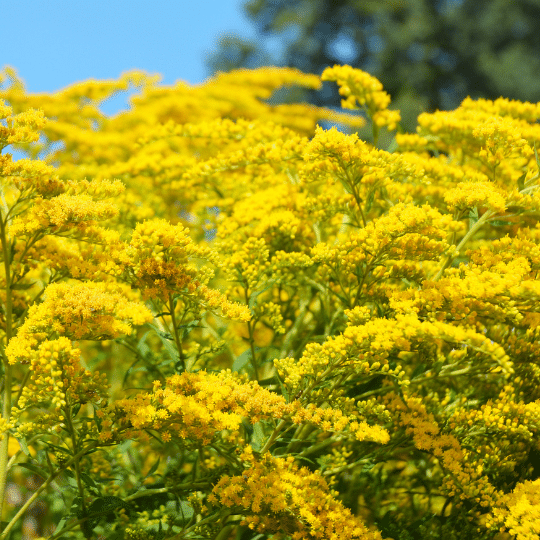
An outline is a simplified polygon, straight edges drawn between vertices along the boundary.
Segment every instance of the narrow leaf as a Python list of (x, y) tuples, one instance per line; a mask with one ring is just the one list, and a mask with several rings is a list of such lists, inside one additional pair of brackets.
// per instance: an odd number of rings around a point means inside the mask
[(256, 292), (252, 294), (249, 300), (248, 306), (251, 310), (252, 309), (258, 304), (257, 300), (259, 296), (260, 295), (266, 291), (273, 287), (273, 283), (271, 283), (259, 291)]
[(30, 453), (26, 443), (24, 439), (17, 439), (17, 440), (22, 451), (25, 455), (30, 456)]
[(158, 467), (160, 462), (160, 458), (158, 458), (158, 459), (151, 468), (147, 474), (146, 473), (145, 479), (150, 477), (156, 471)]
[(254, 426), (253, 431), (253, 435), (251, 439), (251, 445), (255, 451), (259, 451), (263, 446), (265, 438), (264, 431), (261, 422), (257, 422)]
[(34, 286), (36, 282), (31, 282), (33, 283), (20, 283), (12, 284), (10, 288), (12, 290), (27, 290)]
[(47, 479), (48, 475), (48, 474), (39, 467), (31, 463), (27, 462), (25, 463), (17, 463), (16, 465), (27, 469), (33, 472), (44, 479)]
[(245, 351), (236, 358), (233, 364), (232, 369), (233, 372), (238, 372), (240, 371), (250, 362), (251, 358), (251, 349), (246, 349)]

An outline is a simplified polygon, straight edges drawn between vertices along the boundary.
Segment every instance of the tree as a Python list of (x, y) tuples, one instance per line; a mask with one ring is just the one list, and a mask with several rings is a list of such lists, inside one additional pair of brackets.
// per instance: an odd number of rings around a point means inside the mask
[[(467, 96), (495, 99), (503, 95), (508, 98), (536, 102), (540, 100), (540, 36), (536, 30), (540, 25), (540, 0), (534, 0), (389, 0), (249, 0), (244, 5), (246, 13), (256, 26), (261, 39), (250, 41), (238, 38), (222, 40), (219, 50), (207, 61), (211, 70), (227, 70), (241, 66), (252, 67), (255, 59), (265, 60), (263, 52), (266, 37), (280, 44), (282, 50), (273, 57), (274, 64), (300, 68), (303, 72), (320, 74), (325, 67), (340, 63), (346, 63), (368, 72), (379, 79), (392, 97), (395, 106), (401, 109), (405, 127), (411, 129), (420, 110), (453, 109)], [(336, 105), (340, 102), (334, 89), (326, 84), (321, 92), (312, 92), (308, 99), (318, 105)], [(251, 51), (249, 55), (233, 55), (239, 49)]]

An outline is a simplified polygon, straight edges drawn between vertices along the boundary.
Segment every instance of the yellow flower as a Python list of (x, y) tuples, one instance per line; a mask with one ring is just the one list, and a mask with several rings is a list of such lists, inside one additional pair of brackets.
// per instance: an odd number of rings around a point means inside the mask
[(398, 111), (390, 111), (387, 109), (390, 102), (390, 96), (384, 91), (381, 83), (374, 77), (365, 72), (347, 65), (340, 66), (336, 65), (325, 69), (322, 74), (321, 80), (325, 80), (336, 81), (339, 87), (339, 93), (346, 98), (342, 100), (342, 107), (348, 109), (354, 109), (363, 108), (372, 119), (375, 124), (379, 127), (387, 126), (389, 130), (394, 130), (401, 119), (400, 115)]
[(295, 540), (308, 537), (330, 538), (346, 540), (353, 539), (372, 540), (381, 539), (380, 533), (368, 529), (360, 519), (355, 516), (332, 496), (326, 482), (318, 472), (312, 473), (306, 468), (300, 468), (292, 461), (281, 458), (275, 458), (267, 454), (258, 461), (250, 452), (244, 452), (241, 457), (245, 462), (245, 470), (242, 476), (223, 476), (214, 487), (209, 502), (215, 507), (222, 505), (244, 515), (243, 524), (260, 533), (273, 534), (279, 533), (292, 536)]
[(31, 306), (26, 320), (14, 338), (10, 341), (6, 350), (10, 363), (29, 360), (32, 355), (32, 350), (43, 341), (51, 337), (64, 335), (72, 339), (91, 339), (98, 340), (109, 339), (131, 333), (132, 325), (141, 325), (153, 319), (152, 313), (144, 306), (127, 300), (119, 286), (88, 282), (71, 284), (64, 283), (51, 285), (46, 289), (44, 301), (38, 305)]

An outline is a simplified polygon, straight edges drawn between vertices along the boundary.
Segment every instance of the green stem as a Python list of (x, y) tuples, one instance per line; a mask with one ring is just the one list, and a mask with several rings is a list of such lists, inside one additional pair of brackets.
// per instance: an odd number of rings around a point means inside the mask
[(306, 440), (310, 435), (317, 427), (312, 424), (304, 424), (300, 426), (300, 430), (297, 429), (285, 451), (286, 454), (295, 453), (300, 446), (302, 441)]
[(374, 121), (372, 119), (372, 129), (373, 141), (373, 145), (376, 149), (378, 145), (379, 134), (380, 128), (376, 125)]
[(469, 374), (473, 375), (482, 374), (482, 372), (478, 371), (473, 372), (472, 365), (457, 371), (445, 374), (445, 373), (436, 374), (431, 377), (419, 377), (414, 379), (410, 381), (410, 384), (415, 384), (428, 381), (432, 381), (436, 380), (463, 376), (464, 375)]
[(212, 484), (209, 482), (187, 482), (189, 483), (179, 485), (172, 487), (166, 487), (153, 489), (149, 489), (138, 492), (130, 496), (124, 498), (124, 501), (128, 502), (139, 498), (157, 494), (162, 494), (170, 492), (195, 491), (201, 491), (212, 487)]
[[(359, 211), (363, 226), (366, 227), (366, 221), (364, 213), (362, 209), (362, 200), (356, 188), (356, 184), (343, 160), (339, 159), (339, 163), (346, 176), (349, 189), (354, 198)], [(358, 226), (359, 226), (358, 220), (355, 220)]]
[[(2, 217), (0, 220), (0, 231), (4, 263), (6, 286), (6, 299), (5, 308), (6, 330), (6, 347), (12, 338), (12, 314), (13, 304), (11, 286), (11, 280), (10, 257), (11, 245), (7, 233), (7, 222)], [(4, 352), (5, 348), (2, 355), (4, 364), (4, 389), (3, 394), (2, 417), (8, 423), (11, 414), (12, 402), (12, 367)], [(0, 519), (3, 514), (3, 508), (7, 483), (7, 471), (8, 457), (9, 437), (9, 433), (5, 433), (0, 445)]]
[[(288, 355), (294, 340), (299, 335), (305, 316), (307, 310), (315, 295), (313, 293), (309, 299), (305, 299), (301, 297), (299, 301), (298, 314), (293, 324), (283, 338), (282, 345), (280, 352), (280, 358), (283, 358)], [(321, 287), (321, 293), (324, 294), (324, 291)]]
[(304, 457), (311, 454), (319, 451), (327, 447), (340, 441), (340, 438), (335, 436), (330, 436), (330, 437), (318, 443), (312, 445), (302, 452), (298, 454), (298, 457)]
[[(70, 432), (71, 437), (73, 446), (73, 452), (76, 456), (79, 450), (77, 436), (73, 425), (72, 418), (72, 410), (69, 404), (63, 412), (66, 418), (67, 426)], [(84, 517), (87, 512), (85, 500), (84, 489), (81, 479), (80, 467), (79, 458), (74, 460), (74, 464), (77, 486), (78, 484), (79, 495), (81, 499), (81, 507)]]
[(359, 460), (341, 467), (336, 468), (327, 470), (322, 473), (323, 476), (329, 476), (338, 474), (347, 470), (349, 470), (366, 463), (368, 463), (371, 461), (368, 459), (361, 459)]
[(186, 370), (185, 358), (182, 347), (182, 345), (178, 330), (178, 326), (175, 314), (175, 310), (173, 300), (171, 295), (169, 295), (169, 310), (172, 318), (173, 330), (178, 351), (179, 356), (179, 360), (182, 368), (182, 372)]
[(291, 440), (286, 448), (285, 453), (285, 454), (289, 454), (294, 443), (298, 440), (300, 435), (302, 431), (305, 426), (306, 425), (302, 424), (298, 426), (297, 427), (294, 433), (291, 438)]
[[(197, 522), (192, 526), (188, 529), (186, 529), (177, 535), (170, 538), (170, 540), (179, 540), (183, 538), (189, 537), (190, 529), (199, 529), (201, 526), (216, 520), (219, 516), (219, 513), (215, 513)], [(227, 512), (225, 518), (229, 516), (231, 512)]]
[(267, 452), (268, 452), (270, 448), (277, 438), (280, 433), (283, 429), (287, 423), (287, 420), (282, 419), (276, 427), (269, 438), (264, 446), (260, 451), (261, 455), (263, 455)]
[(69, 524), (64, 527), (57, 533), (51, 536), (47, 537), (47, 540), (55, 540), (63, 537), (65, 533), (79, 526), (90, 519), (92, 519), (101, 516), (105, 516), (111, 513), (110, 509), (98, 512), (93, 512), (88, 515)]
[(0, 536), (0, 540), (5, 540), (11, 530), (17, 522), (26, 512), (26, 511), (41, 494), (45, 490), (48, 488), (58, 475), (89, 451), (97, 446), (97, 444), (92, 444), (80, 451), (68, 461), (59, 469), (47, 479), (45, 481), (37, 490), (24, 504), (19, 510), (6, 527)]
[(232, 524), (228, 524), (223, 527), (217, 534), (214, 538), (214, 540), (227, 540), (234, 525)]
[[(259, 379), (260, 381), (259, 377), (258, 368), (256, 360), (255, 352), (254, 335), (254, 330), (256, 322), (252, 324), (252, 322), (248, 320), (247, 324), (249, 336), (249, 341), (251, 352), (251, 364), (254, 370), (255, 377), (258, 383)], [(250, 299), (247, 288), (244, 288), (245, 301), (246, 305), (249, 305), (249, 301)]]

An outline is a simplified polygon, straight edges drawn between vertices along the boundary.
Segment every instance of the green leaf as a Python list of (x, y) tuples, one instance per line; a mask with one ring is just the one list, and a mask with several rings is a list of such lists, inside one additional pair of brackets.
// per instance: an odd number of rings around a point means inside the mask
[(159, 338), (172, 361), (177, 362), (179, 359), (179, 354), (175, 346), (170, 342), (175, 340), (172, 335), (163, 331), (153, 324), (147, 323), (146, 326), (151, 328)]
[(92, 478), (87, 474), (81, 471), (81, 473), (80, 474), (82, 479), (84, 480), (85, 484), (96, 489), (98, 488), (98, 487)]
[(479, 219), (478, 208), (476, 207), (469, 211), (469, 219), (470, 219), (472, 223), (470, 224), (475, 224), (478, 220)]
[(102, 477), (98, 478), (94, 479), (96, 480), (93, 480), (99, 484), (107, 484), (111, 482), (115, 482), (119, 480), (119, 477)]
[(150, 477), (156, 471), (158, 467), (160, 462), (160, 458), (158, 458), (158, 459), (151, 468), (147, 474), (144, 479), (146, 479)]
[(246, 349), (245, 351), (236, 358), (233, 364), (232, 369), (233, 372), (238, 372), (240, 371), (250, 362), (251, 358), (251, 349)]
[[(280, 354), (280, 350), (274, 347), (266, 347), (266, 352), (267, 358), (261, 362), (264, 363), (271, 363), (273, 364), (275, 359), (278, 359)], [(258, 346), (255, 351), (259, 350)]]
[(138, 357), (135, 360), (126, 371), (124, 377), (123, 382), (123, 386), (125, 386), (129, 377), (129, 376), (132, 371), (134, 366), (142, 359)]
[(518, 180), (517, 182), (519, 190), (520, 191), (522, 191), (525, 187), (525, 182), (526, 174), (528, 173), (524, 173)]
[(392, 153), (396, 151), (398, 147), (397, 141), (395, 136), (394, 136), (391, 141), (388, 147), (387, 151), (388, 153)]
[(248, 307), (252, 310), (256, 305), (257, 307), (257, 299), (260, 295), (268, 290), (273, 287), (273, 283), (269, 283), (266, 287), (256, 292), (251, 294), (248, 304)]
[(127, 510), (131, 510), (132, 506), (130, 504), (119, 497), (115, 496), (106, 496), (98, 498), (92, 502), (88, 509), (88, 514), (95, 513), (102, 513), (111, 512), (118, 508), (123, 508)]
[(23, 463), (17, 463), (16, 465), (27, 469), (33, 472), (44, 479), (47, 479), (49, 475), (42, 469), (34, 464), (27, 462)]
[(251, 439), (251, 446), (255, 451), (259, 451), (263, 446), (265, 439), (264, 431), (261, 422), (257, 422), (253, 427), (253, 435)]
[(194, 515), (194, 511), (192, 507), (188, 502), (184, 501), (180, 501), (180, 512), (181, 512), (184, 519), (189, 519)]
[(17, 440), (22, 451), (25, 455), (30, 456), (30, 453), (26, 443), (24, 439), (17, 439)]
[(171, 316), (170, 312), (161, 312), (154, 315), (155, 318), (161, 317), (165, 315), (169, 316), (170, 314)]
[(366, 213), (370, 211), (372, 207), (374, 200), (376, 192), (376, 190), (371, 190), (368, 195), (367, 200), (365, 206), (365, 211)]
[(72, 502), (71, 511), (71, 515), (74, 516), (81, 517), (82, 515), (82, 510), (81, 512), (82, 504), (82, 498), (79, 496), (75, 496)]
[(76, 417), (79, 412), (81, 408), (81, 403), (76, 403), (72, 408), (72, 416), (75, 417)]
[(74, 490), (78, 490), (78, 483), (75, 478), (74, 475), (71, 470), (67, 469), (63, 471), (65, 472), (64, 473), (67, 478), (67, 482)]
[(97, 406), (96, 406), (92, 403), (93, 408), (94, 410), (94, 414), (93, 419), (95, 422), (99, 430), (101, 433), (102, 425), (101, 421), (98, 415), (96, 414), (98, 410)]
[(65, 524), (67, 520), (67, 518), (63, 517), (58, 523), (52, 534), (54, 535), (59, 532), (63, 529)]
[(259, 380), (258, 383), (261, 386), (275, 385), (278, 384), (278, 380), (276, 376), (274, 375), (270, 377), (265, 379)]
[(34, 282), (30, 283), (20, 283), (12, 284), (10, 287), (11, 290), (27, 290), (34, 286), (37, 282)]
[(499, 220), (492, 220), (488, 222), (495, 227), (499, 227), (513, 225), (513, 223), (509, 221)]
[(182, 335), (183, 339), (188, 337), (190, 332), (195, 328), (204, 328), (204, 325), (200, 324), (200, 320), (194, 320), (184, 325), (179, 325), (178, 329), (182, 329)]
[(294, 457), (296, 458), (294, 459), (303, 460), (311, 464), (312, 465), (316, 465), (315, 461), (305, 456), (303, 456), (298, 455)]
[(145, 357), (150, 351), (150, 349), (146, 343), (146, 340), (148, 336), (152, 331), (153, 330), (148, 330), (150, 331), (145, 332), (138, 342), (137, 345), (137, 349), (141, 355), (141, 356)]
[(87, 508), (86, 516), (80, 510), (76, 513), (79, 519), (87, 516), (93, 516), (82, 524), (82, 529), (87, 536), (90, 536), (94, 528), (99, 524), (100, 520), (108, 514), (119, 508), (123, 508), (130, 512), (133, 508), (130, 504), (115, 496), (107, 496), (103, 497), (100, 497), (93, 501), (91, 505)]
[(412, 373), (410, 379), (411, 380), (412, 380), (417, 377), (425, 371), (427, 366), (425, 363), (419, 363), (415, 368)]

